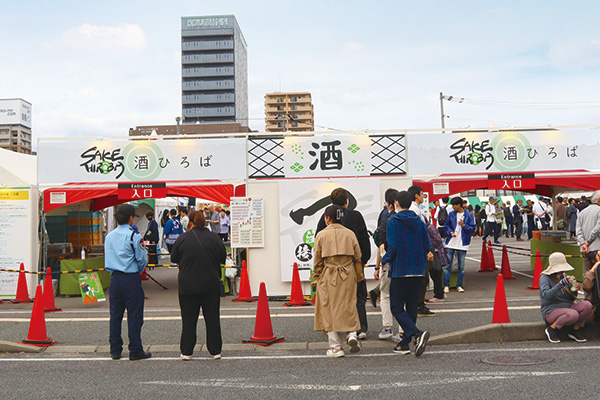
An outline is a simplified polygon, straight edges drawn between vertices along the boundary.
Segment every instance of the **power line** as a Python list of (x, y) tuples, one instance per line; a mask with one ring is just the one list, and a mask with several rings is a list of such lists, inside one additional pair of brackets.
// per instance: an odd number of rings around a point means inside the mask
[(449, 102), (487, 107), (505, 108), (526, 109), (559, 110), (595, 109), (600, 108), (600, 101), (563, 102), (519, 102), (490, 100), (484, 100), (472, 99), (447, 95), (443, 95), (441, 99)]

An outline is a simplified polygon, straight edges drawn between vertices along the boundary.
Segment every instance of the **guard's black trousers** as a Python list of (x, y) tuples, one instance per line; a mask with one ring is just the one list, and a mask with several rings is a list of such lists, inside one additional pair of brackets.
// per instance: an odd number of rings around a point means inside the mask
[(367, 291), (366, 279), (363, 280), (357, 283), (357, 309), (361, 327), (358, 332), (367, 332), (368, 328), (367, 315), (366, 311)]
[(198, 295), (179, 295), (179, 300), (182, 319), (182, 330), (180, 346), (181, 354), (186, 355), (192, 355), (197, 339), (197, 325), (200, 309), (201, 307), (205, 322), (206, 330), (206, 342), (208, 351), (212, 355), (220, 354), (222, 350), (222, 342), (220, 320), (220, 293), (216, 292), (215, 293)]

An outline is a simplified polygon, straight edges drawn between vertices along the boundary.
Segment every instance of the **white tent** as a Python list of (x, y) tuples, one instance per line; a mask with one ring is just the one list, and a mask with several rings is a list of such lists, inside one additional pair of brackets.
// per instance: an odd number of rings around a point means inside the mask
[[(39, 242), (37, 233), (39, 197), (37, 183), (37, 157), (0, 149), (0, 234), (3, 238), (0, 242), (0, 268), (7, 269), (19, 269), (19, 264), (23, 264), (26, 270), (37, 271), (38, 267)], [(17, 273), (0, 272), (0, 298), (13, 298), (16, 291)], [(33, 293), (37, 279), (37, 274), (27, 277), (29, 293)]]

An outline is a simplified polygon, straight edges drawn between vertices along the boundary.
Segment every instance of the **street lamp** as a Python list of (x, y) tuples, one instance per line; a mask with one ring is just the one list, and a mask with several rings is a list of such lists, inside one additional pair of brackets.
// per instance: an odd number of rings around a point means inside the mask
[(177, 125), (177, 135), (181, 134), (180, 133), (180, 125), (181, 117), (178, 116), (176, 117), (175, 118)]

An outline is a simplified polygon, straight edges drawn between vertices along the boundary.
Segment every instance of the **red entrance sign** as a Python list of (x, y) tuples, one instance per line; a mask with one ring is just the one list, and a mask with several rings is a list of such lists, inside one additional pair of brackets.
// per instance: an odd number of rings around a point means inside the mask
[(510, 190), (533, 189), (536, 187), (535, 180), (535, 174), (514, 174), (506, 173), (504, 174), (500, 174), (488, 175), (488, 189), (501, 190)]
[(164, 198), (167, 196), (166, 183), (128, 183), (126, 184), (118, 184), (118, 198), (128, 200), (156, 198)]

